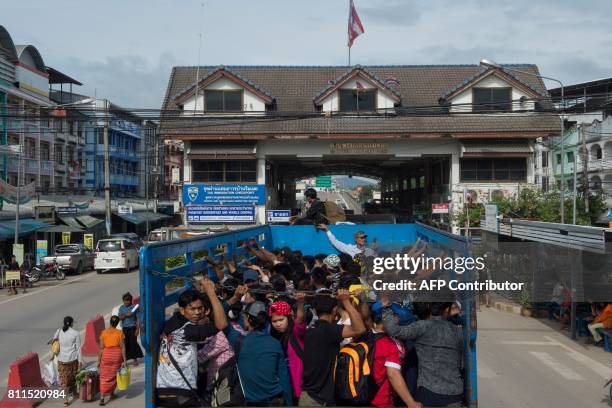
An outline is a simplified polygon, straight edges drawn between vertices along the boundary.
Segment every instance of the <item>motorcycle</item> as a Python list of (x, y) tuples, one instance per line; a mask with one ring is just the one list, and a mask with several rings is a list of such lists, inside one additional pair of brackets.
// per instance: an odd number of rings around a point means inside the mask
[(31, 272), (30, 272), (33, 282), (38, 282), (42, 278), (46, 279), (51, 276), (55, 276), (56, 280), (64, 280), (66, 276), (65, 272), (59, 268), (56, 262), (40, 265), (33, 267)]

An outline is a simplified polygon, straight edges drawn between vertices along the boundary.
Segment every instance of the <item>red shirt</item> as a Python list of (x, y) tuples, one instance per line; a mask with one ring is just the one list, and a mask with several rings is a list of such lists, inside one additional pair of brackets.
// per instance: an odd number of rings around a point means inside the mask
[(374, 357), (374, 378), (379, 387), (378, 391), (371, 404), (376, 407), (394, 407), (394, 392), (391, 385), (386, 371), (388, 367), (394, 368), (400, 370), (404, 355), (404, 350), (402, 344), (389, 336), (385, 336), (377, 339)]

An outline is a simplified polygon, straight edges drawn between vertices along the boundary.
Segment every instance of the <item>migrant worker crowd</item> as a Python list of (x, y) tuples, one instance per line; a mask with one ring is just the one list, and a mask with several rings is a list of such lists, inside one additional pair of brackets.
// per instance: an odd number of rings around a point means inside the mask
[[(368, 262), (379, 253), (375, 243), (368, 244), (368, 235), (361, 231), (354, 235), (354, 243), (342, 243), (323, 225), (318, 225), (322, 239), (327, 239), (340, 253), (305, 256), (296, 248), (266, 249), (253, 240), (244, 243), (250, 256), (243, 261), (207, 259), (215, 272), (215, 279), (193, 280), (193, 287), (184, 291), (178, 299), (178, 307), (163, 329), (156, 369), (156, 398), (159, 406), (299, 406), (460, 407), (464, 400), (463, 335), (461, 305), (450, 290), (444, 288), (422, 301), (412, 295), (398, 302), (381, 292), (375, 293), (368, 283)], [(429, 249), (420, 239), (412, 247), (404, 248), (401, 253), (417, 257)], [(410, 277), (417, 280), (432, 279), (441, 271), (421, 270)]]

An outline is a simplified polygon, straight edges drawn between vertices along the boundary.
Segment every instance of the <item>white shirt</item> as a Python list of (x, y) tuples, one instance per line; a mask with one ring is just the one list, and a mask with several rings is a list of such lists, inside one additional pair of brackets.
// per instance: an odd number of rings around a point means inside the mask
[(358, 254), (365, 253), (366, 256), (376, 256), (376, 253), (370, 248), (365, 247), (361, 248), (354, 244), (348, 244), (340, 241), (333, 235), (331, 231), (327, 230), (327, 235), (329, 239), (331, 244), (340, 252), (345, 253), (349, 255), (353, 258)]
[(59, 328), (55, 337), (59, 339), (60, 347), (60, 351), (57, 358), (59, 362), (68, 363), (77, 360), (80, 362), (82, 361), (81, 354), (81, 349), (82, 345), (80, 333), (72, 328), (68, 328), (66, 332)]

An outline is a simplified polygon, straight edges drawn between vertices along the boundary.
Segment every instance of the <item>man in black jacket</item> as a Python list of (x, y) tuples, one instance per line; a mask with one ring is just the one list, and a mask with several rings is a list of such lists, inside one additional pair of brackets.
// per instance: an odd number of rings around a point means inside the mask
[(305, 190), (304, 195), (306, 199), (309, 204), (309, 207), (304, 216), (293, 221), (292, 224), (295, 225), (317, 225), (323, 223), (327, 223), (326, 216), (325, 204), (317, 198), (317, 194), (316, 189), (310, 188)]

